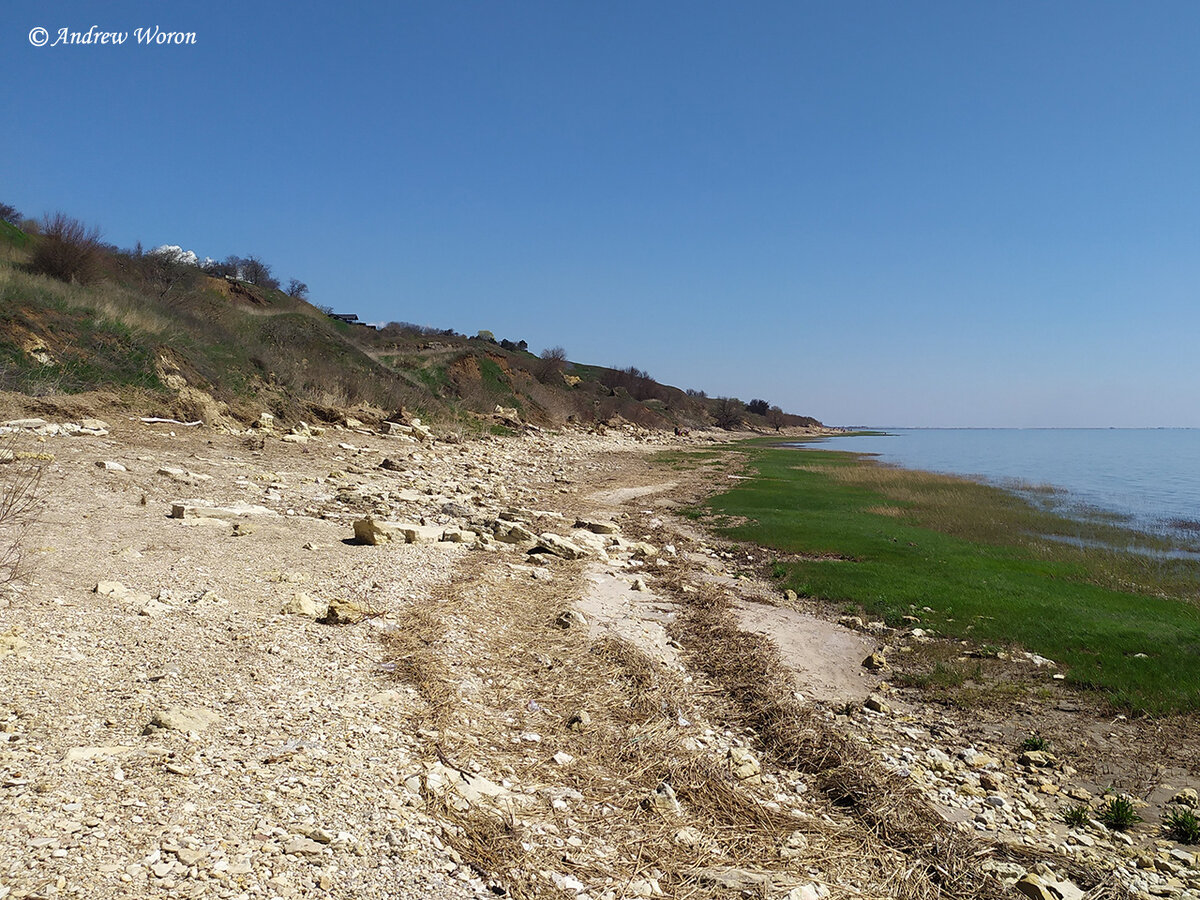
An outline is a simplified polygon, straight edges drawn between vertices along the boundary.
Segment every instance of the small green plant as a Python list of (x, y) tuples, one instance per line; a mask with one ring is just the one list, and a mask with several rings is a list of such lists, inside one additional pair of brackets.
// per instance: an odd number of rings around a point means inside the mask
[(1176, 842), (1191, 845), (1200, 844), (1200, 820), (1191, 809), (1177, 807), (1170, 810), (1163, 819), (1162, 824), (1169, 837)]
[(1087, 825), (1091, 817), (1091, 811), (1089, 807), (1085, 805), (1078, 805), (1067, 808), (1063, 813), (1063, 820), (1068, 826), (1075, 827), (1083, 827)]
[(773, 579), (778, 581), (784, 579), (788, 574), (788, 569), (782, 562), (774, 561), (771, 567), (771, 576)]
[(1034, 733), (1023, 740), (1020, 745), (1020, 750), (1025, 752), (1032, 751), (1046, 751), (1049, 747), (1049, 741), (1043, 737), (1040, 733)]
[(1109, 799), (1101, 809), (1099, 815), (1100, 821), (1111, 830), (1120, 831), (1125, 831), (1141, 820), (1132, 802), (1128, 798), (1121, 796), (1116, 796)]

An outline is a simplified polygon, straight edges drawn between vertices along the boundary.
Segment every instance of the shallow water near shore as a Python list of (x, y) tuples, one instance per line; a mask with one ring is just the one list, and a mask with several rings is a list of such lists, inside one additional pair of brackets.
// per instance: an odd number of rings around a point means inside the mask
[[(881, 461), (903, 467), (971, 477), (1012, 490), (1047, 508), (1072, 517), (1106, 520), (1167, 539), (1189, 554), (1200, 549), (1200, 429), (891, 429), (882, 434), (836, 436), (806, 445), (876, 455)], [(1119, 549), (1141, 550), (1135, 545)]]

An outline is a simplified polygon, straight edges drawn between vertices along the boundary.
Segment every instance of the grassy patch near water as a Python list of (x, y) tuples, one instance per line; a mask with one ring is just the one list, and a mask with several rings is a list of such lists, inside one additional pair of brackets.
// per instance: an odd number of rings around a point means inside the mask
[(1045, 512), (1007, 491), (957, 478), (883, 466), (857, 454), (741, 445), (736, 450), (747, 454), (753, 477), (706, 502), (704, 510), (727, 536), (772, 549), (780, 555), (775, 570), (783, 586), (806, 596), (860, 609), (895, 626), (914, 613), (936, 635), (992, 645), (1019, 646), (1057, 661), (1071, 684), (1101, 691), (1117, 706), (1140, 712), (1163, 713), (1200, 709), (1200, 567), (1195, 560), (1158, 559), (1100, 548), (1070, 546), (1040, 536), (1066, 534), (1094, 540), (1112, 539), (1119, 530), (1106, 523), (1080, 523)]

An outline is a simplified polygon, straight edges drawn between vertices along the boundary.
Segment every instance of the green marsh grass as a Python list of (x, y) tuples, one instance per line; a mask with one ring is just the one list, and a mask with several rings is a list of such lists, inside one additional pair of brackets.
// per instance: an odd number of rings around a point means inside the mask
[(923, 626), (942, 636), (985, 645), (1023, 648), (1055, 660), (1071, 685), (1098, 690), (1117, 708), (1156, 714), (1200, 709), (1200, 564), (1190, 559), (1164, 559), (1046, 539), (1043, 535), (1066, 535), (1090, 541), (1127, 546), (1132, 534), (1106, 522), (1080, 522), (1054, 515), (1007, 491), (959, 478), (884, 466), (857, 454), (740, 444), (732, 450), (745, 454), (753, 477), (708, 500), (700, 512), (725, 535), (769, 548), (788, 571), (779, 586), (840, 606), (854, 605), (896, 627), (916, 609)]

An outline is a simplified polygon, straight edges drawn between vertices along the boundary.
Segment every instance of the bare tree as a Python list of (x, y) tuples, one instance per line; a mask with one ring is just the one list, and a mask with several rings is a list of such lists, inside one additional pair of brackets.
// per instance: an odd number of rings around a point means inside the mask
[(95, 278), (100, 256), (100, 230), (95, 227), (89, 227), (63, 213), (59, 212), (44, 218), (41, 228), (43, 239), (37, 245), (30, 263), (33, 271), (71, 283), (85, 283)]
[(560, 346), (544, 349), (541, 355), (541, 361), (536, 374), (539, 380), (545, 383), (561, 375), (565, 369), (567, 358), (566, 350)]
[(23, 218), (16, 208), (9, 204), (4, 203), (0, 203), (0, 220), (17, 227)]
[(712, 412), (715, 424), (719, 427), (726, 430), (734, 430), (742, 425), (743, 405), (739, 399), (728, 397), (717, 397)]
[(241, 260), (241, 278), (248, 283), (268, 288), (278, 289), (280, 285), (279, 281), (272, 276), (270, 266), (259, 258), (255, 256), (250, 256)]
[(141, 255), (142, 269), (148, 282), (157, 293), (159, 300), (165, 300), (168, 294), (174, 286), (182, 281), (186, 282), (186, 277), (194, 271), (193, 267), (179, 262), (169, 254), (151, 252)]
[(767, 424), (775, 428), (778, 433), (786, 423), (786, 415), (778, 405), (770, 407), (766, 414)]
[(291, 297), (302, 300), (307, 300), (309, 296), (309, 289), (306, 283), (294, 278), (289, 281), (286, 293)]

